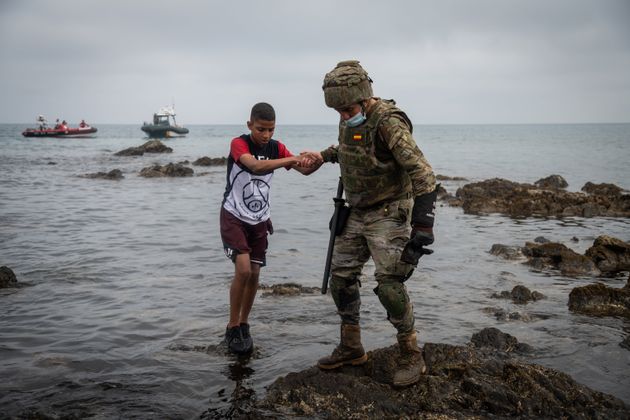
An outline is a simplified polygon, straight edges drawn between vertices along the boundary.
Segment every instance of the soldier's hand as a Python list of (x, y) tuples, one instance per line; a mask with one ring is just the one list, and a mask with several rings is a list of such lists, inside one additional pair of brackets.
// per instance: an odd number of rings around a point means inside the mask
[(434, 241), (434, 236), (432, 227), (423, 227), (416, 225), (412, 226), (412, 230), (410, 236), (410, 240), (419, 246), (424, 246), (431, 245)]

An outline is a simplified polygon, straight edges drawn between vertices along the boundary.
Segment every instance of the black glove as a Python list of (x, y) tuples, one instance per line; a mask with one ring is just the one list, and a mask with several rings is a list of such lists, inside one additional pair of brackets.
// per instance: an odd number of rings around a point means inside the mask
[(434, 239), (432, 228), (414, 227), (411, 232), (410, 239), (403, 250), (401, 257), (401, 261), (417, 266), (419, 260), (422, 255), (428, 255), (433, 253), (433, 250), (424, 248), (424, 247), (433, 243)]
[(411, 264), (416, 266), (421, 256), (433, 253), (433, 250), (425, 249), (424, 246), (431, 245), (434, 241), (433, 231), (435, 202), (437, 198), (437, 193), (439, 186), (438, 184), (434, 191), (430, 193), (424, 194), (415, 198), (414, 205), (412, 212), (412, 229), (409, 242), (406, 244), (401, 256), (401, 261)]

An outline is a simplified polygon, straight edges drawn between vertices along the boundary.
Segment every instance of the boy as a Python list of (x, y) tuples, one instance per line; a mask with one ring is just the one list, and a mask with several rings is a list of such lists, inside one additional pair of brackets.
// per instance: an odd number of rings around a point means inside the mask
[(274, 233), (270, 218), (270, 189), (273, 171), (283, 167), (288, 170), (293, 168), (306, 176), (318, 169), (321, 164), (315, 164), (310, 160), (300, 156), (293, 156), (281, 142), (272, 139), (275, 127), (275, 112), (272, 106), (266, 103), (259, 103), (253, 106), (247, 126), (250, 131), (249, 135), (242, 135), (232, 140), (228, 160), (226, 188), (220, 214), (220, 230), (226, 256), (235, 263), (235, 272), (230, 291), (230, 313), (225, 335), (225, 340), (230, 351), (237, 354), (247, 354), (253, 350), (253, 341), (249, 332), (248, 318), (257, 292), (260, 268), (266, 265), (267, 233)]

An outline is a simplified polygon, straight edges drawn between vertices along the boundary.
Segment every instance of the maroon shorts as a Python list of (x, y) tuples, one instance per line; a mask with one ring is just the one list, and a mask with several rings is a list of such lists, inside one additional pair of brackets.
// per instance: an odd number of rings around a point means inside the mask
[(263, 267), (266, 265), (266, 251), (268, 246), (267, 233), (273, 231), (270, 220), (253, 225), (247, 223), (240, 220), (222, 207), (221, 206), (220, 219), (220, 231), (225, 253), (227, 257), (235, 261), (237, 254), (250, 253), (250, 261)]

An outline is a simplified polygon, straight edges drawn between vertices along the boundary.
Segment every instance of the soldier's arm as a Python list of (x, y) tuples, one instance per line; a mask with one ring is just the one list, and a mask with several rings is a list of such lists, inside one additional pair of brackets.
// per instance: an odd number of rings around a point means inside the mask
[(411, 238), (421, 235), (422, 245), (428, 245), (433, 243), (434, 238), (433, 234), (435, 201), (437, 197), (436, 178), (430, 165), (418, 147), (410, 132), (408, 125), (401, 119), (394, 117), (388, 117), (379, 128), (381, 137), (386, 143), (398, 163), (409, 175), (411, 179), (415, 198), (411, 218), (412, 229)]
[(323, 162), (338, 163), (338, 146), (333, 145), (325, 149), (320, 152), (320, 155), (323, 160)]
[(414, 196), (420, 196), (434, 191), (436, 187), (436, 179), (433, 170), (431, 166), (417, 145), (406, 123), (397, 117), (393, 116), (383, 120), (379, 126), (379, 133), (386, 146), (392, 153), (395, 159), (398, 163), (408, 174), (412, 182)]

